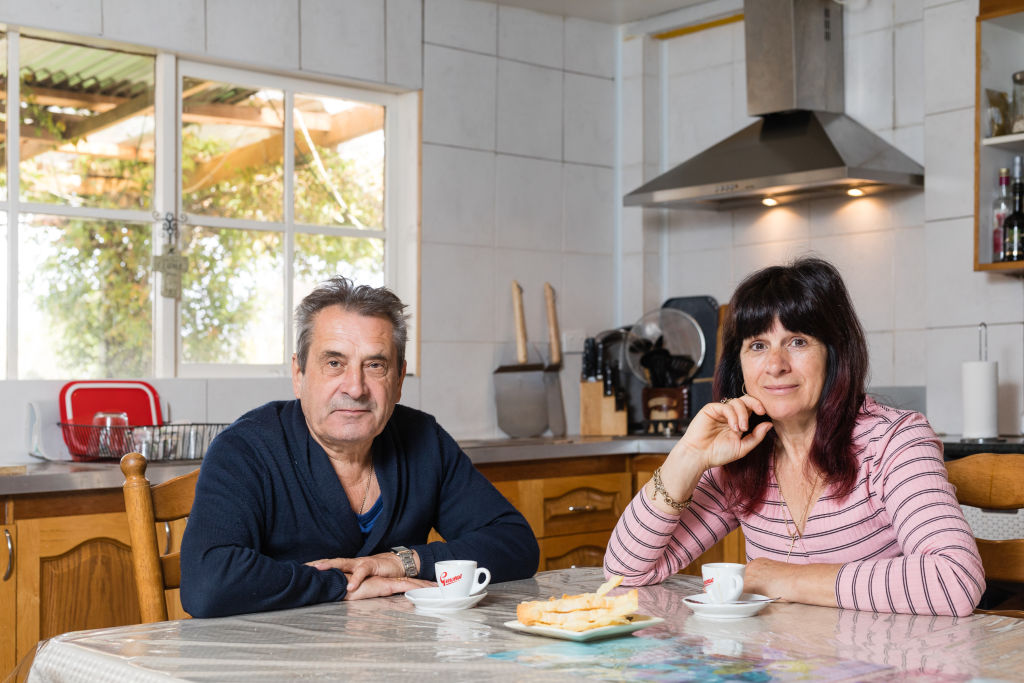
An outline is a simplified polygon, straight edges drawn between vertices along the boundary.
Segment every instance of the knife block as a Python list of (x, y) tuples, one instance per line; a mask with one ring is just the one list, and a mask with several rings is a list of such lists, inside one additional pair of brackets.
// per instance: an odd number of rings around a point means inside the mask
[(615, 410), (615, 396), (604, 396), (602, 382), (580, 382), (580, 434), (584, 436), (616, 436), (628, 434), (627, 409)]

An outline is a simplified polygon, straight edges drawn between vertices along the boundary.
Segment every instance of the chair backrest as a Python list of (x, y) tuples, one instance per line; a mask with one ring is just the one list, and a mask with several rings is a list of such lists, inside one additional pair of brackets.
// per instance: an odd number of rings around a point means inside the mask
[[(1018, 510), (1024, 508), (1024, 454), (979, 453), (945, 463), (950, 481), (955, 487), (958, 503), (989, 510)], [(987, 581), (1011, 582), (1024, 584), (1024, 538), (998, 541), (976, 538)], [(1013, 616), (1024, 616), (1024, 612), (1017, 611)]]
[(128, 453), (121, 458), (120, 467), (125, 476), (123, 491), (132, 547), (132, 558), (142, 621), (146, 623), (167, 620), (168, 614), (165, 590), (180, 587), (180, 557), (178, 553), (161, 554), (157, 538), (156, 524), (187, 518), (191, 511), (199, 469), (152, 487), (145, 475), (148, 460), (139, 453)]

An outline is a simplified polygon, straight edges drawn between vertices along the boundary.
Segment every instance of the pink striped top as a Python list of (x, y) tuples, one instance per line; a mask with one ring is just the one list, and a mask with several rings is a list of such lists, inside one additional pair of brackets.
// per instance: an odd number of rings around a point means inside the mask
[[(939, 615), (967, 615), (977, 606), (985, 587), (984, 573), (974, 538), (946, 476), (940, 442), (922, 414), (897, 410), (868, 399), (863, 405), (852, 436), (860, 466), (856, 488), (846, 499), (836, 499), (828, 488), (811, 510), (802, 539), (797, 540), (788, 561), (794, 564), (827, 563), (842, 564), (834, 589), (839, 607), (880, 612)], [(745, 534), (747, 560), (766, 558), (786, 562), (791, 540), (785, 525), (787, 515), (772, 471), (764, 499), (750, 514), (734, 513), (724, 492), (720, 468), (705, 471), (693, 495), (693, 504), (677, 519), (654, 508), (641, 490), (621, 516), (610, 539), (604, 559), (605, 573), (623, 575), (623, 585), (656, 584), (684, 567), (739, 525)]]

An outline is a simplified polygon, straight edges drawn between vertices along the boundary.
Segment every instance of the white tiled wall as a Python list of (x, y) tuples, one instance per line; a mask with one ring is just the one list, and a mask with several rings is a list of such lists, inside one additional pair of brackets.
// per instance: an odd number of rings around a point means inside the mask
[[(502, 436), (496, 424), (492, 374), (497, 365), (509, 359), (513, 339), (511, 281), (515, 279), (523, 286), (528, 338), (537, 353), (547, 352), (547, 333), (542, 284), (549, 281), (555, 289), (562, 330), (580, 330), (590, 334), (614, 326), (615, 284), (615, 65), (617, 28), (606, 25), (470, 0), (427, 0), (424, 5), (424, 195), (422, 240), (423, 366), (419, 400), (447, 427), (462, 437)], [(578, 430), (578, 354), (568, 354), (562, 376), (569, 432)]]

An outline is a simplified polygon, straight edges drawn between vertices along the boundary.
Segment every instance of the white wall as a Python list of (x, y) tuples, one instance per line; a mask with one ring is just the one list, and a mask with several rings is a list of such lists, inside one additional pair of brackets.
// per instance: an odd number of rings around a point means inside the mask
[[(834, 262), (842, 271), (868, 335), (872, 385), (926, 385), (928, 416), (936, 430), (956, 434), (962, 430), (960, 362), (977, 359), (977, 324), (988, 323), (989, 358), (1000, 362), (1000, 432), (1020, 433), (1024, 298), (1019, 278), (973, 272), (973, 146), (976, 0), (933, 1), (872, 0), (846, 4), (845, 15), (846, 112), (925, 166), (926, 190), (850, 201), (818, 200), (769, 209), (748, 209), (722, 213), (624, 209), (622, 225), (634, 230), (661, 217), (665, 227), (659, 232), (646, 230), (648, 254), (667, 242), (667, 260), (648, 257), (646, 269), (660, 268), (660, 284), (674, 296), (710, 294), (724, 304), (740, 280), (752, 271), (811, 251)], [(664, 73), (667, 119), (666, 134), (658, 138), (669, 168), (751, 122), (746, 113), (743, 23), (735, 23), (663, 41), (658, 63), (640, 69), (646, 44), (639, 40), (624, 42), (624, 89), (633, 95), (624, 100), (623, 122), (636, 127), (645, 119), (637, 84), (654, 71)], [(650, 143), (645, 157), (643, 135), (628, 127), (623, 132), (623, 177), (627, 192), (650, 174)]]
[[(550, 282), (556, 291), (561, 329), (593, 333), (612, 326), (614, 301), (614, 168), (616, 28), (605, 25), (468, 0), (426, 0), (424, 20), (423, 218), (422, 228), (422, 374), (419, 403), (458, 436), (498, 437), (491, 373), (507, 356), (513, 336), (510, 282), (515, 278), (522, 286), (529, 339), (543, 350), (547, 341), (543, 283)], [(569, 432), (578, 431), (578, 395), (579, 355), (569, 355), (562, 375)]]

